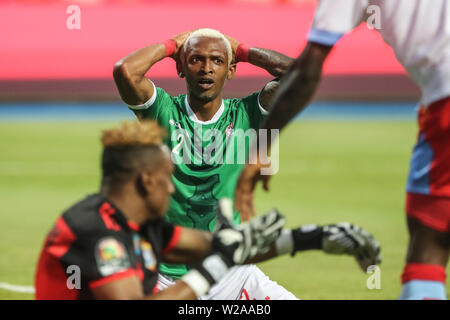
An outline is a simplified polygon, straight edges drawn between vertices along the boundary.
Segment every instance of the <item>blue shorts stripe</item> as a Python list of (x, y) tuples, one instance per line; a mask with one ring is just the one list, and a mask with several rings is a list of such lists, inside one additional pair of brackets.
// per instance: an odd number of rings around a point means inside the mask
[(424, 133), (421, 133), (418, 141), (414, 148), (411, 160), (410, 166), (410, 170), (408, 178), (407, 187), (407, 192), (425, 194), (430, 194), (430, 176), (429, 176), (432, 160), (433, 162), (434, 153), (431, 145), (426, 141)]

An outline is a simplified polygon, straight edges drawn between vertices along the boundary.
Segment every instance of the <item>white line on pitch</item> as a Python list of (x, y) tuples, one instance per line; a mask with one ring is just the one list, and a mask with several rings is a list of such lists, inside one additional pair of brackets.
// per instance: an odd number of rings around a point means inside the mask
[(2, 289), (15, 292), (24, 293), (35, 293), (35, 290), (33, 286), (29, 286), (15, 285), (7, 283), (2, 282), (1, 284), (0, 282), (0, 289)]

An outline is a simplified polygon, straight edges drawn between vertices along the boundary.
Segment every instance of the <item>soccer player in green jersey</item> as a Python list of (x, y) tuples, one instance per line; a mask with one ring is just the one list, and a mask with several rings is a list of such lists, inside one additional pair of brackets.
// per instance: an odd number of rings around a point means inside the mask
[[(166, 142), (172, 151), (172, 159), (175, 164), (173, 180), (176, 190), (171, 199), (170, 207), (166, 216), (168, 221), (178, 225), (213, 231), (215, 226), (215, 207), (218, 200), (223, 197), (233, 198), (237, 180), (249, 151), (248, 142), (241, 145), (233, 139), (240, 134), (254, 139), (278, 85), (277, 79), (285, 73), (293, 59), (283, 54), (267, 49), (253, 48), (211, 29), (199, 29), (194, 31), (182, 33), (163, 43), (157, 43), (134, 52), (117, 63), (114, 69), (114, 78), (122, 99), (140, 119), (154, 119), (168, 131), (168, 137)], [(294, 295), (266, 277), (255, 265), (238, 267), (205, 298), (217, 299), (296, 299)], [(254, 93), (242, 99), (223, 99), (223, 88), (226, 80), (232, 80), (235, 74), (237, 62), (247, 62), (264, 69), (277, 78), (270, 82), (259, 92)], [(157, 86), (144, 75), (154, 64), (167, 57), (173, 58), (176, 62), (178, 76), (185, 79), (188, 93), (173, 97)], [(160, 278), (161, 287), (181, 277), (190, 269), (187, 265), (161, 265), (161, 272), (167, 276)], [(236, 211), (234, 217), (235, 223), (240, 223), (241, 218)]]

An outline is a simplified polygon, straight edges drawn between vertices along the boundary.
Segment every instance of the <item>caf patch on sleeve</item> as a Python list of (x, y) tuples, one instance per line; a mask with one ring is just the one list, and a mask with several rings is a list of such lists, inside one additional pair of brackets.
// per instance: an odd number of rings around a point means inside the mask
[(114, 238), (112, 237), (103, 238), (97, 243), (95, 251), (95, 256), (99, 272), (103, 277), (108, 276), (118, 272), (124, 271), (131, 267), (127, 252), (125, 249), (124, 245)]

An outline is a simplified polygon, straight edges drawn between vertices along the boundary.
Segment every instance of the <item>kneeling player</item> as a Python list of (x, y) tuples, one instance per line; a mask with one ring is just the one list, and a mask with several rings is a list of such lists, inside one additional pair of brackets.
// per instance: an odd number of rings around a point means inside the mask
[[(155, 122), (137, 123), (125, 123), (121, 128), (105, 131), (102, 138), (104, 148), (102, 160), (102, 183), (100, 192), (89, 196), (68, 209), (57, 221), (47, 238), (39, 260), (35, 282), (37, 299), (194, 299), (208, 292), (210, 286), (223, 277), (229, 268), (246, 260), (259, 253), (265, 252), (280, 233), (285, 220), (274, 210), (254, 224), (257, 220), (238, 229), (225, 228), (213, 235), (211, 233), (172, 225), (163, 219), (168, 207), (169, 197), (174, 189), (171, 179), (172, 167), (168, 150), (162, 144), (162, 130)], [(184, 276), (173, 288), (153, 294), (161, 260), (176, 263), (197, 263), (206, 257), (204, 263), (200, 264)]]
[[(279, 78), (286, 70), (293, 59), (273, 50), (258, 48), (252, 48), (213, 29), (199, 29), (191, 32), (184, 32), (163, 43), (156, 43), (138, 50), (119, 61), (114, 68), (114, 79), (122, 99), (140, 119), (154, 119), (170, 133), (166, 143), (172, 151), (176, 166), (172, 177), (175, 187), (166, 217), (168, 221), (178, 225), (211, 231), (215, 228), (215, 209), (217, 201), (224, 197), (233, 198), (234, 187), (243, 164), (238, 159), (244, 160), (249, 152), (246, 146), (236, 146), (238, 151), (234, 154), (235, 147), (229, 142), (238, 140), (239, 133), (256, 134), (278, 85), (278, 80), (269, 82), (263, 89), (242, 99), (224, 99), (224, 84), (234, 78), (237, 62), (248, 62), (265, 70), (273, 76)], [(250, 298), (263, 299), (268, 296), (272, 299), (297, 299), (293, 294), (264, 275), (255, 264), (235, 268), (205, 299), (234, 300), (242, 296), (243, 288), (248, 292)], [(186, 93), (173, 98), (162, 88), (157, 87), (145, 75), (156, 63), (168, 57), (173, 58), (176, 62), (178, 76), (186, 80)], [(180, 278), (190, 270), (189, 264), (161, 264), (160, 288), (163, 288)], [(240, 223), (241, 219), (239, 212), (235, 212), (233, 217), (234, 223)], [(210, 157), (207, 150), (217, 150)]]
[[(126, 123), (121, 128), (105, 131), (102, 138), (104, 148), (102, 160), (102, 183), (100, 192), (89, 196), (73, 206), (60, 217), (47, 238), (39, 260), (35, 281), (36, 299), (195, 299), (207, 293), (211, 286), (222, 279), (232, 266), (248, 262), (263, 261), (280, 254), (309, 249), (322, 249), (326, 252), (354, 255), (363, 269), (379, 261), (379, 244), (366, 231), (348, 224), (340, 224), (310, 229), (281, 230), (285, 220), (276, 210), (233, 229), (227, 221), (215, 234), (173, 225), (163, 219), (168, 206), (169, 198), (174, 188), (171, 181), (172, 167), (168, 152), (162, 145), (162, 130), (154, 122)], [(160, 261), (197, 264), (173, 286), (165, 290), (154, 293)], [(232, 209), (222, 208), (219, 213)]]

